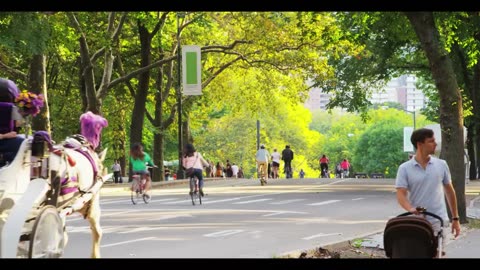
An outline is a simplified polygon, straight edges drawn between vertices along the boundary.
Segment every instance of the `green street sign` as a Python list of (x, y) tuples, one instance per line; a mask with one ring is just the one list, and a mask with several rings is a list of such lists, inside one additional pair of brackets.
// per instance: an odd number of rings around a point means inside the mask
[(201, 53), (200, 46), (194, 45), (183, 45), (182, 48), (182, 77), (183, 95), (202, 95), (201, 76)]

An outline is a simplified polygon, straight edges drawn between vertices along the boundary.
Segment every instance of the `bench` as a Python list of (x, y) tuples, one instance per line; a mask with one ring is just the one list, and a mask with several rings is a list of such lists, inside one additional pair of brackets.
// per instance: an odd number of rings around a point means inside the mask
[(372, 173), (371, 176), (371, 178), (385, 178), (384, 174), (382, 173)]
[(355, 178), (368, 178), (368, 177), (367, 173), (361, 172), (356, 172), (354, 175)]

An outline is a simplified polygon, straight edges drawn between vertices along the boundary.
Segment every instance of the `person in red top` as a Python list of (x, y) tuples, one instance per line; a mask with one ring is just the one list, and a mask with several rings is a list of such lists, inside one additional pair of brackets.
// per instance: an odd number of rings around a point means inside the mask
[(347, 159), (343, 159), (343, 160), (340, 165), (344, 173), (342, 174), (346, 177), (348, 177), (349, 174), (350, 164)]
[(328, 168), (329, 160), (324, 153), (320, 159), (319, 160), (321, 173), (321, 177), (327, 177), (328, 179)]

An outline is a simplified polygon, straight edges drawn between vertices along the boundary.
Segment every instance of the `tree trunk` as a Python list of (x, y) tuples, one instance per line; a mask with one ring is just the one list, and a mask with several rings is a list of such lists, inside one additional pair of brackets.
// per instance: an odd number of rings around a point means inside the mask
[(38, 94), (42, 94), (44, 98), (44, 106), (36, 117), (33, 118), (33, 123), (32, 127), (34, 131), (43, 130), (51, 133), (49, 108), (48, 101), (46, 81), (46, 59), (45, 55), (41, 54), (39, 55), (34, 55), (31, 60), (30, 65), (28, 79), (28, 85), (31, 92)]
[[(150, 75), (150, 71), (146, 71), (139, 75), (139, 79), (138, 88), (135, 95), (134, 105), (132, 113), (132, 119), (130, 129), (130, 146), (137, 142), (142, 142), (145, 111), (145, 107), (149, 84)], [(142, 68), (149, 65), (151, 61), (151, 42), (148, 31), (143, 25), (139, 25), (139, 30), (141, 49), (141, 60), (140, 64)]]
[(475, 167), (476, 161), (475, 147), (474, 135), (473, 135), (475, 123), (472, 123), (468, 126), (467, 131), (467, 140), (466, 144), (469, 158), (470, 165), (469, 172), (469, 179), (471, 180), (476, 179), (476, 165)]
[(478, 179), (479, 177), (478, 172), (478, 168), (480, 168), (480, 120), (478, 117), (480, 114), (480, 95), (477, 93), (480, 93), (480, 63), (478, 63), (474, 66), (473, 70), (472, 83), (471, 81), (472, 88), (470, 91), (471, 95), (473, 115), (472, 119), (473, 125), (472, 135), (473, 151), (474, 157), (471, 161), (471, 166), (470, 175), (470, 179)]
[(154, 178), (151, 179), (154, 181), (164, 181), (164, 168), (163, 163), (164, 157), (163, 153), (164, 145), (164, 141), (163, 134), (161, 133), (155, 133), (154, 136), (154, 154), (153, 152), (154, 160), (158, 163), (156, 163), (159, 168), (155, 169), (157, 173), (154, 173)]
[(465, 191), (464, 148), (463, 121), (463, 116), (462, 99), (453, 68), (452, 61), (443, 47), (440, 41), (440, 36), (435, 24), (432, 12), (405, 12), (406, 15), (410, 21), (420, 41), (429, 62), (432, 75), (439, 93), (440, 101), (440, 124), (442, 132), (441, 136), (442, 140), (441, 158), (445, 159), (450, 168), (453, 185), (456, 193), (459, 213), (461, 223), (467, 223), (466, 214)]

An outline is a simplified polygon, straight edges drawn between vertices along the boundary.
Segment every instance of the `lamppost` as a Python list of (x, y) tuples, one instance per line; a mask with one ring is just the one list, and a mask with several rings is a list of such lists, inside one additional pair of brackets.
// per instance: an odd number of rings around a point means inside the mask
[(417, 129), (416, 128), (416, 114), (415, 110), (411, 111), (403, 109), (403, 111), (407, 112), (408, 113), (412, 113), (413, 115), (413, 130)]
[(182, 154), (183, 150), (182, 133), (182, 103), (181, 80), (181, 53), (180, 30), (180, 18), (186, 17), (184, 12), (176, 12), (177, 22), (177, 77), (178, 81), (177, 86), (177, 95), (178, 127), (178, 154), (179, 162), (177, 174), (177, 179), (184, 179), (184, 171), (182, 167)]

